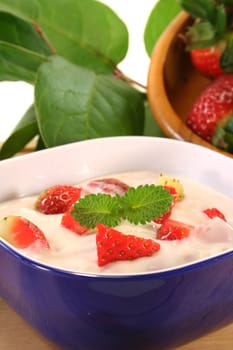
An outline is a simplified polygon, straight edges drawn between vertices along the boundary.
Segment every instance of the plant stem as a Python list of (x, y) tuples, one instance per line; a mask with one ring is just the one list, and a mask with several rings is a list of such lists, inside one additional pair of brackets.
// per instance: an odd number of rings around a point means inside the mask
[(38, 23), (34, 22), (33, 25), (38, 34), (39, 34), (44, 41), (47, 46), (49, 49), (52, 55), (55, 55), (56, 54), (56, 50), (55, 49), (52, 45), (48, 39), (46, 35)]
[(119, 78), (127, 82), (132, 85), (139, 87), (139, 88), (144, 90), (145, 92), (147, 89), (148, 88), (144, 85), (130, 78), (123, 73), (120, 69), (116, 67), (114, 71), (114, 75), (118, 78)]

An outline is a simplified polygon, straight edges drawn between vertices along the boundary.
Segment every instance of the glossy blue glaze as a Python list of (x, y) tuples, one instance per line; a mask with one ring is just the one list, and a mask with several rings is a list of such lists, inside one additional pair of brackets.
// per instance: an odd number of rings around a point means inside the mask
[(189, 341), (227, 324), (233, 321), (233, 252), (187, 267), (165, 272), (150, 274), (142, 276), (114, 277), (84, 276), (45, 267), (19, 255), (4, 243), (0, 243), (0, 294), (6, 302), (41, 333), (63, 349), (76, 350), (158, 350), (167, 349)]

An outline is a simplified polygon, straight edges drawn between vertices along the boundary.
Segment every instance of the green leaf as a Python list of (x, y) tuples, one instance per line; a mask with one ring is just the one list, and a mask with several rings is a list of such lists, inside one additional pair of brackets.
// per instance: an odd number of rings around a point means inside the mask
[(45, 149), (46, 148), (41, 137), (39, 136), (35, 149), (36, 151)]
[(149, 56), (150, 56), (155, 45), (157, 41), (163, 32), (170, 23), (178, 14), (181, 10), (181, 8), (177, 2), (177, 0), (158, 0), (153, 9), (147, 21), (144, 33), (144, 41), (146, 50)]
[(151, 220), (155, 219), (163, 214), (168, 211), (171, 204), (172, 195), (161, 186), (149, 185), (142, 185), (135, 188), (130, 188), (121, 199), (122, 203), (121, 204), (124, 209), (123, 212), (123, 218), (134, 224), (145, 224)]
[(197, 0), (193, 1), (187, 0), (179, 0), (181, 7), (192, 16), (198, 20), (197, 24), (203, 22), (208, 23), (213, 27), (213, 31), (215, 32), (215, 41), (219, 40), (226, 31), (227, 29), (227, 15), (226, 10), (224, 6), (220, 4), (220, 5), (215, 2), (211, 0)]
[(0, 10), (9, 12), (33, 23), (37, 23), (58, 55), (62, 56), (74, 63), (80, 65), (94, 69), (99, 72), (111, 72), (118, 63), (125, 57), (128, 47), (128, 32), (126, 26), (116, 14), (112, 10), (102, 3), (92, 0), (36, 0), (32, 1), (24, 0), (6, 0), (0, 0)]
[(36, 53), (15, 45), (0, 41), (0, 81), (6, 80), (13, 81), (17, 80), (21, 80), (30, 83), (34, 83), (36, 75), (37, 70), (40, 65), (48, 59), (44, 56), (40, 55)]
[(152, 113), (148, 104), (148, 102), (145, 102), (145, 118), (144, 131), (144, 135), (147, 136), (166, 137), (166, 136), (162, 130), (161, 129)]
[(216, 10), (216, 17), (213, 25), (216, 29), (216, 36), (220, 38), (226, 33), (227, 29), (227, 13), (225, 7), (221, 6), (218, 6)]
[(10, 14), (6, 13), (0, 12), (0, 41), (15, 45), (37, 53), (46, 56), (50, 55), (50, 51), (44, 41), (31, 23), (29, 23)]
[(178, 2), (182, 8), (184, 10), (189, 13), (193, 17), (208, 21), (213, 24), (216, 14), (216, 4), (211, 0), (197, 0), (193, 1), (187, 0), (178, 0)]
[(189, 50), (203, 48), (210, 46), (215, 44), (216, 40), (216, 33), (215, 29), (210, 22), (206, 21), (201, 21), (192, 26), (190, 26), (187, 31), (190, 43), (191, 44), (187, 45), (187, 50)]
[(128, 135), (141, 135), (143, 132), (144, 120), (144, 102), (143, 95), (125, 82), (112, 76), (106, 75), (98, 75), (91, 71), (82, 67), (74, 65), (62, 58), (54, 56), (48, 63), (42, 64), (39, 69), (35, 87), (35, 103), (39, 128), (44, 144), (48, 147), (87, 139), (107, 136)]
[(25, 20), (35, 20), (37, 19), (39, 15), (40, 7), (38, 1), (39, 0), (1, 0), (0, 3), (0, 11), (10, 13), (16, 16)]
[(221, 54), (220, 62), (221, 68), (222, 68), (224, 72), (229, 73), (233, 71), (233, 38), (231, 35), (227, 40), (227, 44), (225, 49), (224, 50), (222, 56)]
[(78, 203), (75, 204), (74, 209), (71, 213), (77, 222), (78, 221), (82, 226), (86, 226), (90, 228), (94, 228), (98, 222), (109, 226), (117, 226), (119, 223), (121, 218), (119, 212), (120, 208), (118, 195), (113, 197), (107, 194), (91, 194), (80, 199)]
[(17, 125), (13, 132), (4, 143), (0, 151), (0, 160), (2, 160), (11, 157), (17, 153), (17, 152), (21, 151), (26, 144), (34, 138), (38, 133), (37, 123), (35, 115), (34, 107), (32, 105), (25, 114)]
[(86, 226), (91, 228), (95, 227), (98, 222), (108, 226), (113, 227), (119, 224), (122, 219), (126, 219), (133, 224), (144, 224), (167, 212), (172, 202), (172, 195), (161, 186), (151, 185), (142, 185), (135, 188), (133, 186), (121, 196), (118, 195), (112, 196), (108, 194), (93, 194), (87, 195), (82, 198), (74, 205), (74, 209), (71, 214), (82, 226)]
[(40, 64), (46, 60), (49, 54), (49, 50), (40, 36), (31, 24), (19, 19), (12, 15), (0, 12), (0, 80), (22, 80), (33, 84), (35, 78), (35, 74)]

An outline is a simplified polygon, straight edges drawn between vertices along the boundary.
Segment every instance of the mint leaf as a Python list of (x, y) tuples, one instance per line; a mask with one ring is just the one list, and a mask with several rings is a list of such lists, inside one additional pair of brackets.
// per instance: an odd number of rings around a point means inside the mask
[(93, 228), (95, 227), (97, 223), (101, 223), (110, 226), (118, 226), (120, 219), (120, 213), (119, 215), (120, 206), (119, 197), (117, 196), (112, 197), (107, 194), (90, 194), (80, 199), (78, 203), (75, 204), (74, 209), (71, 213), (74, 217), (76, 221), (80, 222), (81, 225)]
[(47, 63), (45, 63), (40, 66), (35, 86), (35, 103), (38, 122), (40, 133), (44, 143), (48, 147), (88, 139), (107, 136), (130, 135), (140, 135), (143, 133), (144, 115), (144, 100), (142, 94), (125, 82), (110, 75), (98, 75), (94, 72), (79, 66), (74, 65), (60, 57), (55, 56)]
[(107, 194), (90, 194), (82, 198), (75, 204), (74, 209), (71, 213), (77, 222), (78, 220), (82, 226), (86, 226), (91, 228), (95, 227), (97, 223), (101, 223), (107, 226), (113, 227), (118, 225), (123, 218), (134, 224), (144, 224), (167, 212), (172, 202), (172, 195), (165, 189), (161, 186), (149, 185), (142, 185), (135, 188), (131, 188), (122, 196), (111, 196)]
[(172, 197), (168, 191), (161, 186), (149, 185), (142, 185), (135, 188), (130, 188), (121, 199), (121, 204), (123, 208), (123, 212), (122, 216), (130, 222), (136, 224), (145, 224), (149, 221), (158, 217), (168, 211), (171, 204), (171, 199)]
[(158, 0), (155, 5), (150, 14), (145, 27), (144, 34), (144, 42), (146, 50), (149, 56), (150, 56), (155, 45), (157, 41), (163, 32), (170, 23), (177, 15), (181, 10), (181, 8), (176, 0)]

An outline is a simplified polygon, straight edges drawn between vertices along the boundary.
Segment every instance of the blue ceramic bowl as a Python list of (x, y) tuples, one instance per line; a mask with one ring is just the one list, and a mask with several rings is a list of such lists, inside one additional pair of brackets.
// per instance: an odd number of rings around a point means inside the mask
[[(233, 321), (233, 251), (229, 252), (185, 266), (161, 272), (122, 276), (105, 276), (74, 273), (49, 267), (31, 260), (20, 255), (5, 243), (0, 242), (0, 295), (8, 304), (43, 335), (64, 349), (72, 350), (159, 350), (171, 348), (190, 341)], [(119, 171), (150, 170), (174, 173), (189, 177), (213, 187), (232, 197), (233, 193), (231, 176), (233, 172), (233, 164), (232, 159), (203, 147), (180, 141), (146, 137), (115, 137), (87, 141), (66, 145), (0, 162), (1, 183), (0, 200), (8, 199), (14, 196), (33, 194), (52, 184), (63, 182), (76, 183), (90, 177)]]

